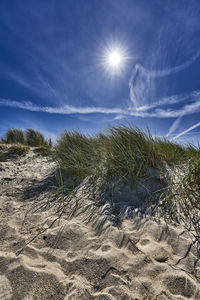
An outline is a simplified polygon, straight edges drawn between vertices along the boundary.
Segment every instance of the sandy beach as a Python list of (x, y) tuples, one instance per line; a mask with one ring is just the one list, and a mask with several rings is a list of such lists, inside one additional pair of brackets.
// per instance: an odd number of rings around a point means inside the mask
[(26, 154), (18, 157), (5, 157), (4, 161), (0, 162), (0, 299), (11, 300), (22, 300), (73, 299), (81, 300), (98, 299), (157, 300), (169, 300), (200, 299), (200, 264), (195, 246), (191, 246), (191, 236), (181, 225), (174, 226), (165, 223), (161, 218), (159, 222), (147, 217), (137, 216), (120, 220), (120, 225), (112, 222), (112, 218), (109, 214), (109, 204), (93, 205), (92, 199), (84, 194), (84, 182), (77, 186), (74, 196), (66, 197), (64, 207), (58, 193), (58, 187), (54, 176), (57, 166), (51, 157), (37, 156), (32, 149)]

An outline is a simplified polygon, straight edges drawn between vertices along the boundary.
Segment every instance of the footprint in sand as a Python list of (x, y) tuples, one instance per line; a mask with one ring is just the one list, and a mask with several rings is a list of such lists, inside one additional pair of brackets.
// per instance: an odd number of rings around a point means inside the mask
[(12, 298), (12, 289), (10, 285), (9, 281), (5, 276), (1, 276), (0, 274), (0, 299), (9, 300)]

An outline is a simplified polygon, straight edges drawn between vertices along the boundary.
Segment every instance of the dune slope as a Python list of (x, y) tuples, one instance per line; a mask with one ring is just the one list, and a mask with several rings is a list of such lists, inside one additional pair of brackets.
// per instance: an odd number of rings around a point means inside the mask
[(120, 220), (120, 224), (112, 223), (112, 218), (109, 214), (109, 203), (94, 206), (91, 198), (86, 196), (84, 192), (84, 183), (77, 187), (75, 195), (65, 199), (66, 206), (63, 208), (62, 202), (59, 198), (58, 188), (54, 174), (57, 167), (55, 162), (49, 157), (37, 156), (32, 149), (27, 153), (18, 157), (9, 157), (0, 163), (0, 299), (12, 300), (47, 299), (103, 299), (124, 299), (140, 300), (148, 299), (167, 300), (200, 299), (200, 266), (195, 247), (191, 246), (191, 236), (180, 226), (167, 225), (164, 221), (156, 222), (148, 218), (135, 217)]

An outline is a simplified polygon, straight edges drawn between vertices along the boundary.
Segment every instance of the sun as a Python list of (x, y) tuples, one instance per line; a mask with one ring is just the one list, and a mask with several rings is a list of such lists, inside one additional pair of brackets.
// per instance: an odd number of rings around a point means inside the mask
[(107, 56), (109, 66), (112, 68), (116, 69), (121, 67), (123, 62), (123, 57), (122, 52), (121, 54), (119, 50), (112, 50), (112, 52), (111, 50), (109, 54), (108, 52), (108, 58)]
[(126, 49), (122, 44), (118, 43), (111, 43), (106, 45), (103, 49), (101, 58), (100, 63), (107, 75), (107, 76), (112, 77), (116, 77), (123, 74), (126, 68), (129, 57)]

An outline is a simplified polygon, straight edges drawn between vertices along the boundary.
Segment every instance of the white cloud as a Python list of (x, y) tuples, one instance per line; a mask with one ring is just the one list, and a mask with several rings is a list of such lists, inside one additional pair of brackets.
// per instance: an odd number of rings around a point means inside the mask
[(167, 132), (166, 137), (170, 136), (178, 127), (180, 123), (182, 117), (178, 117), (172, 124), (168, 131), (168, 134)]
[(197, 123), (185, 130), (180, 133), (172, 138), (171, 140), (174, 140), (186, 134), (196, 128), (200, 126), (200, 122)]
[(146, 109), (143, 105), (142, 109), (136, 109), (129, 107), (124, 109), (117, 107), (112, 108), (100, 107), (77, 107), (70, 105), (65, 105), (57, 107), (47, 106), (43, 106), (37, 105), (29, 101), (20, 102), (18, 101), (13, 101), (5, 99), (0, 99), (0, 106), (4, 106), (16, 108), (37, 112), (44, 112), (54, 114), (62, 114), (66, 115), (75, 114), (91, 114), (96, 113), (109, 114), (113, 114), (120, 115), (120, 118), (125, 115), (141, 117), (160, 118), (176, 118), (181, 116), (188, 115), (195, 113), (200, 112), (200, 102), (196, 96), (200, 96), (198, 91), (193, 95), (195, 100), (191, 103), (184, 106), (178, 109), (174, 109), (170, 108), (166, 109), (159, 108), (155, 108), (156, 104), (157, 106), (166, 105), (168, 101), (169, 104), (181, 102), (189, 96), (184, 96), (183, 99), (179, 96), (166, 98), (157, 103), (152, 106), (146, 106)]
[(67, 115), (74, 114), (89, 114), (94, 113), (115, 114), (123, 114), (123, 110), (120, 108), (113, 108), (93, 107), (77, 107), (70, 105), (66, 105), (58, 107), (42, 106), (36, 105), (29, 101), (21, 102), (17, 101), (13, 101), (5, 99), (0, 99), (0, 106), (4, 106), (23, 109), (26, 110), (38, 112), (42, 112), (58, 114), (63, 114)]
[[(138, 64), (139, 65), (136, 65), (134, 69), (138, 70), (137, 71), (137, 72), (141, 72), (144, 75), (148, 77), (158, 78), (168, 76), (172, 74), (178, 73), (179, 72), (185, 69), (191, 65), (200, 55), (200, 49), (198, 49), (194, 55), (192, 57), (182, 64), (178, 66), (170, 68), (167, 68), (163, 70), (155, 70), (151, 71)], [(133, 70), (133, 75), (135, 74), (135, 70)]]
[[(200, 92), (198, 89), (197, 91), (191, 92), (192, 93), (173, 95), (174, 96), (165, 97), (156, 102), (149, 104), (143, 105), (135, 108), (136, 111), (145, 111), (150, 110), (157, 107), (166, 106), (167, 104), (167, 106), (171, 105), (176, 104), (187, 101), (187, 103), (190, 102), (192, 102), (199, 99), (200, 97)], [(131, 110), (131, 107), (130, 108)]]
[[(154, 102), (154, 93), (155, 83), (154, 79), (168, 76), (179, 72), (185, 69), (191, 65), (200, 55), (200, 49), (198, 49), (194, 55), (188, 60), (182, 64), (178, 66), (161, 70), (149, 70), (139, 64), (136, 64), (132, 71), (132, 73), (129, 82), (129, 91), (130, 99), (133, 105), (139, 110), (146, 109), (146, 107), (150, 106), (150, 108), (156, 107), (159, 102)], [(152, 102), (150, 105), (148, 103), (147, 106), (145, 101)], [(173, 102), (173, 97), (175, 97), (174, 100), (178, 100), (175, 96), (171, 96)], [(159, 103), (162, 105), (165, 103)]]
[(200, 112), (200, 101), (198, 100), (197, 100), (190, 104), (188, 104), (180, 108), (176, 109), (171, 108), (165, 109), (158, 108), (150, 112), (146, 111), (141, 111), (137, 109), (133, 110), (129, 109), (129, 114), (133, 116), (144, 117), (163, 118), (176, 118), (182, 116), (189, 115)]

